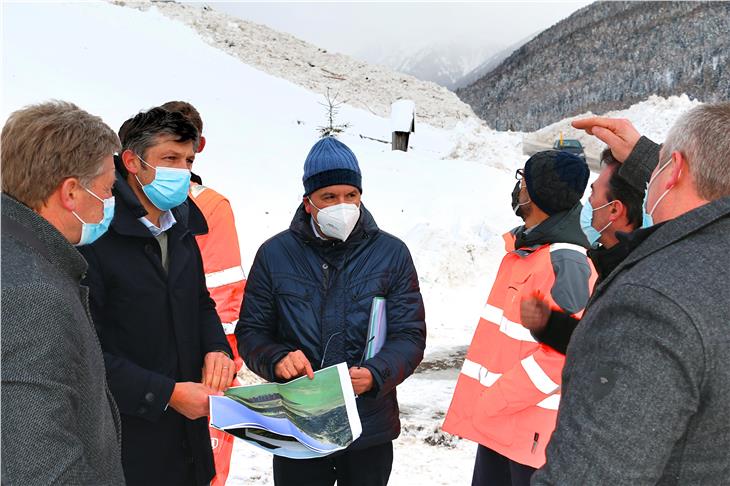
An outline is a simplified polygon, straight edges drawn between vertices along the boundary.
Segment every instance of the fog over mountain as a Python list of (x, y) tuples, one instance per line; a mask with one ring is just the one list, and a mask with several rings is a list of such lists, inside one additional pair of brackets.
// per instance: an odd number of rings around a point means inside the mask
[[(505, 46), (501, 44), (489, 44), (449, 42), (445, 43), (436, 43), (428, 47), (416, 48), (393, 48), (393, 46), (380, 46), (370, 47), (354, 56), (374, 64), (379, 64), (426, 81), (431, 81), (452, 90), (464, 85), (463, 78), (489, 60), (501, 54), (505, 50)], [(498, 57), (500, 61), (509, 55), (510, 51)]]
[[(468, 84), (461, 78), (491, 60), (493, 65), (508, 55), (528, 39), (566, 17), (589, 2), (589, 0), (554, 1), (548, 2), (533, 0), (516, 2), (503, 1), (470, 3), (384, 2), (235, 2), (217, 1), (209, 4), (211, 8), (288, 33), (326, 50), (348, 55), (365, 62), (382, 65), (425, 81), (431, 81), (451, 89)], [(474, 80), (487, 71), (482, 69), (468, 79)], [(196, 3), (189, 0), (182, 0), (182, 3)]]
[(453, 89), (463, 88), (473, 83), (490, 72), (495, 69), (508, 57), (516, 50), (527, 42), (534, 38), (537, 33), (521, 40), (507, 47), (505, 47), (493, 53), (470, 71), (465, 74), (454, 83)]

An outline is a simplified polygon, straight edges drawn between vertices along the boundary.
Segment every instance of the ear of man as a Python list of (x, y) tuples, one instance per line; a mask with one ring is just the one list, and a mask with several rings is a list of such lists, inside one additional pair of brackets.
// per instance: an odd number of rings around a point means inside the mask
[(619, 199), (615, 199), (612, 203), (610, 207), (610, 219), (613, 221), (619, 219), (623, 216), (627, 216), (627, 209), (625, 205)]
[(675, 186), (679, 184), (682, 174), (685, 173), (689, 174), (689, 170), (685, 171), (686, 166), (687, 162), (685, 158), (681, 152), (676, 151), (671, 154), (674, 159), (674, 164), (668, 169), (671, 171), (669, 176), (665, 185), (665, 190)]
[(124, 166), (128, 173), (135, 175), (140, 171), (141, 167), (141, 162), (136, 154), (131, 150), (127, 149), (122, 152), (121, 156)]
[(303, 196), (303, 202), (305, 210), (308, 214), (312, 214), (314, 208), (313, 207), (307, 196)]
[(79, 192), (85, 190), (78, 179), (74, 177), (69, 177), (62, 181), (57, 192), (57, 200), (63, 208), (69, 211), (77, 211), (79, 203), (80, 196)]

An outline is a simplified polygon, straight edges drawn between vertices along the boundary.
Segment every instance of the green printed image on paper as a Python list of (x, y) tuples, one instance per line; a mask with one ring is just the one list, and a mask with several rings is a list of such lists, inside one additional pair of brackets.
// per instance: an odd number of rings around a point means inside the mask
[(287, 419), (303, 432), (321, 442), (337, 445), (348, 445), (353, 439), (348, 419), (347, 410), (337, 367), (333, 366), (316, 372), (313, 381), (305, 376), (287, 383), (269, 383), (258, 385), (232, 388), (225, 392), (226, 396), (265, 416), (276, 418)]

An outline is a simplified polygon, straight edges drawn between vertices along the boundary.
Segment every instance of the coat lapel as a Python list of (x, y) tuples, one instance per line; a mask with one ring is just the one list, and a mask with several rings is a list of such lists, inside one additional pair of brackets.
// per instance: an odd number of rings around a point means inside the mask
[(192, 256), (190, 249), (185, 245), (183, 240), (189, 232), (183, 224), (175, 224), (168, 232), (168, 251), (169, 271), (167, 277), (169, 288), (175, 288), (174, 284), (177, 279), (181, 277), (184, 270), (188, 268), (189, 262)]

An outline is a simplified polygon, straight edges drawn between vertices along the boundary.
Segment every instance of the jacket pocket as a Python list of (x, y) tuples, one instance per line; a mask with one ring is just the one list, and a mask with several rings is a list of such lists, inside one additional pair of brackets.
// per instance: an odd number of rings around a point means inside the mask
[(476, 403), (473, 416), (473, 426), (477, 431), (494, 440), (506, 446), (510, 446), (514, 441), (515, 432), (517, 424), (517, 416), (513, 413), (501, 413), (499, 412), (507, 407), (508, 403), (502, 392), (499, 388), (491, 387), (481, 391)]
[(281, 279), (274, 290), (277, 301), (280, 298), (292, 298), (304, 301), (311, 301), (314, 293), (314, 285), (293, 279)]
[(281, 279), (273, 291), (278, 315), (277, 323), (279, 337), (287, 341), (292, 340), (299, 342), (307, 342), (319, 336), (319, 330), (313, 323), (319, 322), (312, 307), (315, 294), (315, 286), (292, 279)]
[(388, 272), (381, 272), (369, 276), (366, 278), (355, 281), (348, 287), (347, 293), (352, 301), (354, 303), (363, 310), (364, 308), (369, 313), (373, 298), (378, 296), (387, 298), (389, 286), (388, 277)]

